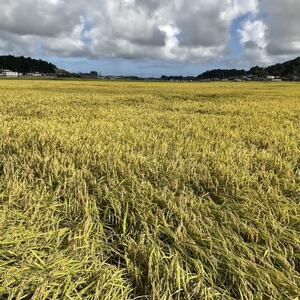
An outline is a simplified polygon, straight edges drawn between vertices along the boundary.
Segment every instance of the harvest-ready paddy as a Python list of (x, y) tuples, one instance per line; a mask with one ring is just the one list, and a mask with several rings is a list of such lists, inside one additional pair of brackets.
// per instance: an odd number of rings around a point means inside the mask
[(296, 83), (151, 83), (84, 81), (60, 81), (0, 80), (0, 299), (165, 299), (296, 299), (300, 294), (300, 207), (300, 85)]

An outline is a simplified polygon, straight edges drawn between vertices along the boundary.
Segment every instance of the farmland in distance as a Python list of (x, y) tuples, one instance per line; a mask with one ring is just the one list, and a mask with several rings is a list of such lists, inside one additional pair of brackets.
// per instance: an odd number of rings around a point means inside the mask
[(108, 300), (143, 299), (163, 300), (176, 299), (296, 299), (300, 292), (300, 84), (294, 83), (154, 83), (86, 81), (0, 80), (0, 299), (104, 299)]

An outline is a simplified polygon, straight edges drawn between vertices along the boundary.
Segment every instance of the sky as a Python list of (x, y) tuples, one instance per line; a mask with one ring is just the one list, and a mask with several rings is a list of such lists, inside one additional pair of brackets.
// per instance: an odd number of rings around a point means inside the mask
[(255, 65), (267, 65), (280, 62), (300, 56), (300, 0), (88, 0), (0, 0), (0, 54), (22, 55), (45, 59), (54, 63), (59, 67), (75, 72), (85, 72), (93, 70), (100, 72), (104, 75), (136, 75), (140, 76), (181, 75), (197, 75), (206, 70), (217, 68), (249, 68)]

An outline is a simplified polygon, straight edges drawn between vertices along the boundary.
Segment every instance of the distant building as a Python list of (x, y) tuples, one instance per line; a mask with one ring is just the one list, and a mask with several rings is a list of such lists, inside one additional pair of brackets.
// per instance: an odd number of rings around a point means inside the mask
[(25, 75), (32, 77), (41, 77), (42, 75), (42, 74), (38, 72), (34, 72), (32, 73), (28, 73)]
[(277, 78), (274, 76), (267, 76), (267, 80), (271, 80), (271, 81)]
[(1, 70), (0, 72), (0, 76), (7, 77), (17, 77), (21, 76), (18, 72), (14, 72), (10, 70)]
[(56, 78), (57, 76), (57, 74), (55, 73), (44, 73), (43, 76), (50, 78)]

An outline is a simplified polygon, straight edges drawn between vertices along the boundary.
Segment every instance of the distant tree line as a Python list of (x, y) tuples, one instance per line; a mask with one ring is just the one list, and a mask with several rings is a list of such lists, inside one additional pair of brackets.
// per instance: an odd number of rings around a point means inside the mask
[(168, 76), (164, 75), (160, 78), (163, 80), (176, 80), (180, 81), (184, 80), (189, 81), (193, 80), (195, 81), (199, 80), (214, 79), (218, 78), (219, 79), (225, 79), (240, 78), (244, 76), (253, 76), (257, 78), (263, 78), (269, 76), (276, 76), (284, 78), (290, 80), (296, 77), (300, 77), (300, 57), (296, 58), (296, 59), (282, 63), (277, 64), (267, 67), (261, 67), (257, 66), (253, 67), (248, 71), (241, 69), (242, 70), (230, 69), (218, 69), (207, 71), (199, 75), (194, 77), (188, 76), (189, 77), (179, 76)]
[(300, 76), (300, 57), (299, 57), (295, 59), (281, 64), (276, 64), (265, 68), (265, 70), (268, 74), (276, 76), (288, 77), (293, 76)]
[(46, 73), (55, 73), (57, 69), (57, 68), (54, 64), (38, 59), (40, 60), (33, 59), (29, 57), (28, 58), (22, 57), (24, 56), (17, 57), (10, 55), (6, 56), (0, 56), (0, 70), (3, 69), (8, 69), (15, 72), (24, 73), (31, 73), (35, 72)]
[[(247, 71), (242, 69), (241, 70), (233, 69), (218, 69), (207, 71), (197, 76), (168, 76), (164, 75), (160, 77), (163, 80), (190, 81), (197, 81), (209, 79), (230, 79), (239, 78), (247, 76), (252, 76), (256, 78), (264, 78), (268, 76), (277, 76), (289, 80), (297, 78), (300, 79), (300, 57), (296, 58), (296, 59), (266, 67), (262, 67), (256, 66)], [(55, 65), (46, 61), (33, 59), (29, 57), (27, 59), (23, 56), (17, 57), (10, 55), (2, 56), (0, 56), (0, 69), (7, 69), (15, 72), (24, 73), (32, 73), (37, 72), (47, 74), (55, 73), (59, 77), (87, 78), (88, 79), (98, 78), (98, 74), (95, 70), (88, 73), (72, 73), (62, 69), (58, 69)], [(125, 76), (125, 79), (136, 80), (140, 80), (143, 79), (136, 76)]]
[(232, 69), (229, 70), (225, 69), (224, 70), (220, 69), (215, 69), (217, 70), (213, 70), (207, 71), (201, 74), (196, 78), (201, 79), (206, 79), (217, 78), (224, 79), (232, 77), (239, 77), (244, 76), (248, 73), (244, 70), (240, 70)]

